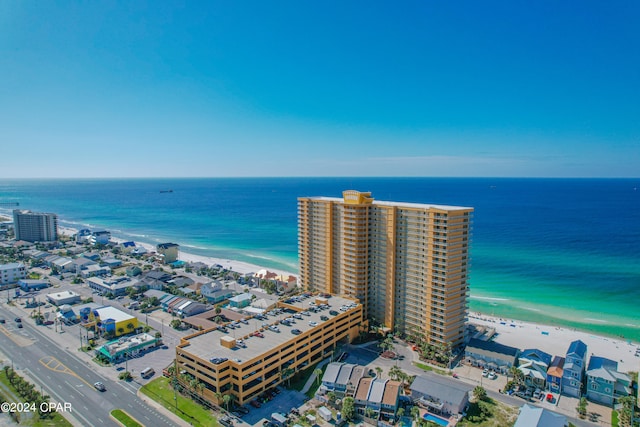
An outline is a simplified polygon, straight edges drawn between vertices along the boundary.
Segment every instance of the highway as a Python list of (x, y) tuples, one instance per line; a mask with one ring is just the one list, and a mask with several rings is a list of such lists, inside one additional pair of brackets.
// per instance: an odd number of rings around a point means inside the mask
[[(145, 404), (136, 394), (137, 386), (123, 382), (115, 382), (100, 375), (95, 367), (79, 359), (69, 351), (65, 350), (27, 321), (23, 321), (24, 327), (19, 329), (13, 319), (19, 314), (3, 304), (0, 308), (0, 317), (6, 318), (6, 324), (0, 324), (0, 347), (5, 356), (9, 359), (5, 364), (14, 366), (19, 375), (24, 370), (33, 382), (54, 400), (61, 403), (70, 402), (72, 416), (83, 425), (92, 426), (108, 426), (117, 425), (108, 417), (112, 409), (123, 409), (143, 424), (149, 426), (175, 426), (175, 423)], [(97, 391), (92, 384), (98, 381), (106, 385), (106, 392)]]

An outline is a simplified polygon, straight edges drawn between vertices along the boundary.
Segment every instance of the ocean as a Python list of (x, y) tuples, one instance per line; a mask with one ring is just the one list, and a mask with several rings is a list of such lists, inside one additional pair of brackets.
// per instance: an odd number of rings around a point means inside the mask
[(205, 179), (80, 179), (58, 180), (0, 180), (0, 213), (10, 214), (12, 207), (6, 203), (17, 202), (24, 209), (57, 213), (61, 226), (109, 230), (116, 237), (155, 244), (170, 241), (180, 244), (183, 251), (201, 255), (240, 260), (267, 267), (297, 272), (297, 196), (340, 196), (345, 188), (371, 192), (374, 199), (475, 207), (472, 239), (470, 279), (471, 291), (470, 309), (505, 318), (537, 322), (640, 341), (640, 317), (638, 310), (640, 285), (640, 179), (390, 178), (210, 178)]

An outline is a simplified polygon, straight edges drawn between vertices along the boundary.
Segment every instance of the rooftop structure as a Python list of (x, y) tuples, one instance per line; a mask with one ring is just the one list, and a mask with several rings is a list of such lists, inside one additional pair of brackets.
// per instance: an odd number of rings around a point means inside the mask
[(299, 197), (298, 202), (298, 228), (300, 283), (304, 289), (357, 298), (363, 305), (366, 318), (375, 320), (390, 330), (397, 329), (402, 333), (420, 335), (430, 343), (458, 346), (463, 345), (468, 299), (468, 266), (472, 208), (440, 205), (375, 201), (369, 192), (343, 191), (343, 198), (319, 197)]
[[(305, 299), (297, 305), (279, 302), (278, 307), (262, 317), (244, 318), (185, 337), (176, 348), (178, 368), (204, 383), (203, 398), (217, 404), (216, 393), (231, 393), (241, 405), (266, 390), (284, 381), (287, 370), (297, 371), (313, 365), (329, 355), (339, 341), (351, 341), (359, 334), (362, 323), (362, 306), (351, 299), (339, 297), (328, 298), (328, 305), (320, 307), (313, 299)], [(339, 306), (349, 307), (344, 311), (328, 313)]]

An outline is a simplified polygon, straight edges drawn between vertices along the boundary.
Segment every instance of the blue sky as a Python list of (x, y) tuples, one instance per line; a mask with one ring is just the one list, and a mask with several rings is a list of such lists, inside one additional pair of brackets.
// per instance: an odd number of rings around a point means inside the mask
[(640, 6), (636, 1), (610, 3), (541, 1), (465, 2), (289, 1), (203, 2), (52, 2), (0, 1), (0, 178), (21, 177), (393, 176), (640, 177)]

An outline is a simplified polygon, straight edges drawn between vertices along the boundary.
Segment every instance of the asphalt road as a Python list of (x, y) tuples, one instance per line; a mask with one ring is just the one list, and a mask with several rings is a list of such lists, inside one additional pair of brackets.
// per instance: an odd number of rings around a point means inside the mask
[[(59, 403), (71, 403), (71, 413), (82, 425), (93, 426), (109, 426), (116, 425), (109, 417), (110, 411), (117, 408), (122, 409), (147, 426), (175, 426), (173, 422), (145, 404), (136, 394), (136, 387), (127, 383), (113, 381), (100, 375), (86, 362), (81, 361), (69, 352), (62, 349), (54, 342), (27, 322), (23, 322), (24, 327), (19, 330), (13, 319), (17, 316), (2, 305), (0, 309), (0, 317), (6, 318), (6, 324), (0, 324), (0, 348), (18, 372), (25, 371), (32, 381)], [(107, 387), (105, 392), (97, 391), (92, 385), (99, 380)]]

